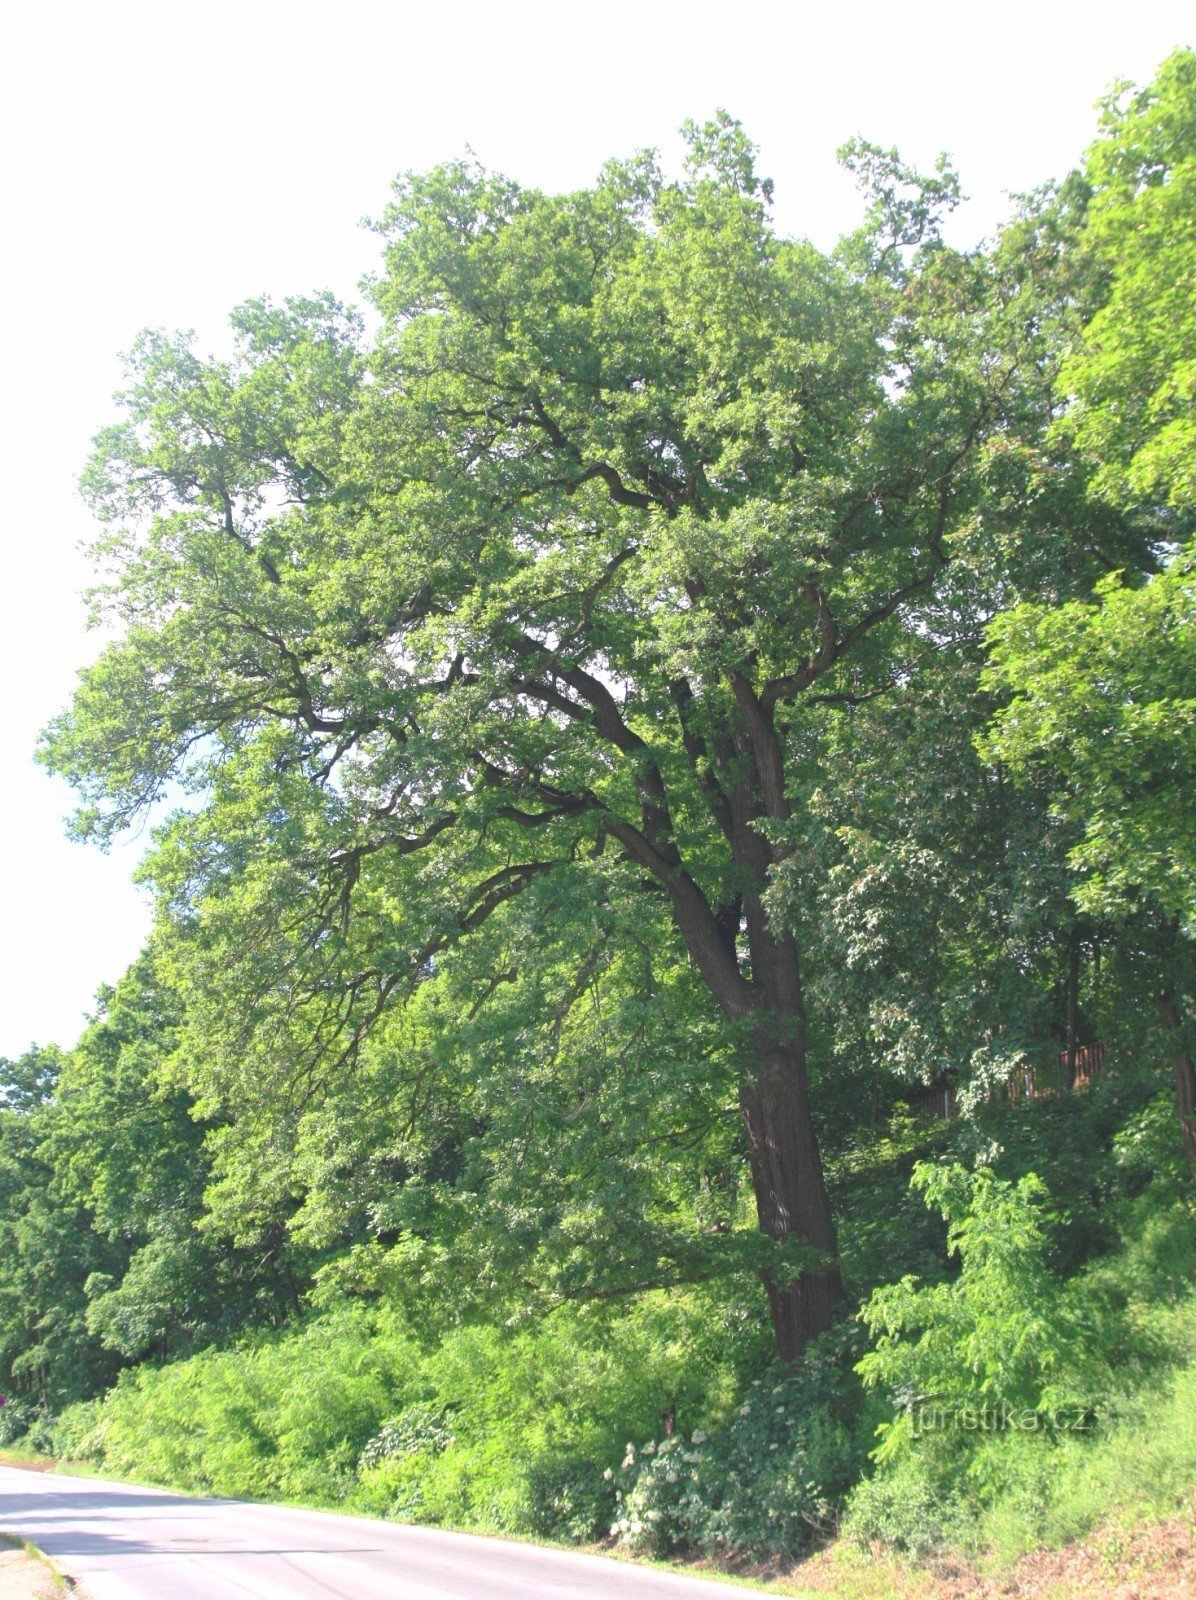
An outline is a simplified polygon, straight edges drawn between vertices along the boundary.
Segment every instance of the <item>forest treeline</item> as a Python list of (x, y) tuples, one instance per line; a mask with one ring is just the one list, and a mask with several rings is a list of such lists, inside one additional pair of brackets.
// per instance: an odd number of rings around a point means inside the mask
[[(794, 1556), (837, 1527), (908, 1550), (947, 1544), (1014, 1551), (1085, 1531), (1114, 1504), (1143, 1517), (1175, 1510), (1196, 1482), (1192, 1173), (1196, 1155), (1196, 54), (1178, 50), (1148, 87), (1112, 93), (1081, 167), (1020, 201), (995, 238), (967, 251), (942, 237), (961, 188), (945, 158), (928, 176), (861, 140), (841, 153), (860, 184), (862, 223), (829, 254), (778, 232), (746, 132), (727, 116), (687, 128), (684, 173), (669, 178), (650, 152), (607, 164), (592, 188), (549, 196), (463, 161), (396, 181), (365, 315), (324, 295), (238, 307), (228, 357), (201, 358), (187, 337), (148, 330), (130, 353), (119, 421), (100, 432), (83, 487), (98, 517), (96, 613), (114, 630), (41, 752), (80, 792), (75, 832), (100, 843), (150, 813), (157, 822), (141, 876), (157, 896), (153, 937), (69, 1051), (34, 1047), (0, 1077), (0, 1437), (162, 1482), (653, 1551)], [(951, 1089), (949, 1120), (919, 1115), (928, 1085)], [(1072, 1086), (1081, 1052), (1098, 1045), (1103, 1071)], [(1029, 1067), (1052, 1094), (1010, 1095)]]

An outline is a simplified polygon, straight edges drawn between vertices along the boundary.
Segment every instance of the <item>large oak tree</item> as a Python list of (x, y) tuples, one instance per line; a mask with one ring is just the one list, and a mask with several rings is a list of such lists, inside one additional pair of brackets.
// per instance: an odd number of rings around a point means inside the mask
[[(122, 422), (103, 433), (86, 483), (109, 531), (100, 549), (112, 572), (99, 603), (121, 626), (51, 734), (48, 759), (83, 788), (80, 830), (104, 836), (182, 784), (202, 799), (164, 831), (152, 867), (184, 976), (194, 1040), (190, 1082), (203, 1099), (266, 1097), (297, 1112), (351, 1064), (437, 959), (535, 883), (577, 895), (606, 862), (668, 914), (739, 1064), (739, 1103), (761, 1230), (774, 1244), (762, 1270), (779, 1351), (790, 1358), (830, 1321), (839, 1289), (835, 1239), (811, 1108), (803, 954), (795, 925), (766, 913), (767, 890), (803, 850), (797, 799), (810, 788), (814, 722), (895, 688), (1015, 582), (1006, 571), (952, 590), (952, 571), (985, 530), (978, 510), (984, 483), (1029, 472), (1021, 448), (1047, 421), (1047, 317), (1060, 252), (1044, 232), (1010, 252), (961, 254), (941, 246), (936, 219), (957, 197), (949, 171), (920, 180), (891, 154), (860, 145), (849, 154), (869, 198), (868, 224), (831, 255), (777, 233), (741, 129), (726, 119), (689, 131), (685, 178), (666, 182), (650, 157), (608, 165), (592, 189), (550, 197), (461, 162), (401, 181), (382, 223), (385, 265), (370, 287), (372, 332), (328, 297), (242, 307), (230, 360), (200, 360), (187, 339), (147, 333), (132, 354)], [(1075, 526), (1050, 506), (1081, 491), (1065, 467), (1043, 456), (1034, 468), (1046, 523)]]

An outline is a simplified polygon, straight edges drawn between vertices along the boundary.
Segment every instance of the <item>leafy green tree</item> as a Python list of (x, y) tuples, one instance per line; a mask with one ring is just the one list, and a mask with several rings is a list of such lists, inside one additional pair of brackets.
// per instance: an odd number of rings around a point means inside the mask
[[(290, 1179), (305, 1197), (293, 1228), (313, 1245), (362, 1240), (321, 1273), (321, 1302), (346, 1288), (380, 1290), (403, 1303), (411, 1325), (428, 1329), (429, 1311), (512, 1320), (578, 1300), (611, 1302), (646, 1290), (725, 1277), (749, 1280), (763, 1254), (744, 1183), (735, 1053), (708, 1012), (698, 977), (670, 942), (667, 909), (592, 861), (576, 886), (567, 870), (532, 887), (444, 958), (405, 1008), (380, 1027), (356, 1067), (300, 1117)], [(233, 1218), (241, 1211), (240, 1157), (220, 1152), (212, 1204)]]
[(99, 1347), (88, 1331), (86, 1281), (93, 1272), (118, 1269), (122, 1253), (94, 1234), (87, 1211), (55, 1191), (53, 1166), (43, 1152), (44, 1135), (54, 1112), (54, 1093), (64, 1064), (62, 1054), (55, 1047), (32, 1048), (16, 1061), (0, 1061), (0, 1385), (33, 1405), (58, 1405), (94, 1392), (114, 1377), (117, 1363)]
[(1151, 905), (1186, 939), (1196, 938), (1196, 822), (1188, 799), (1196, 771), (1196, 556), (1185, 552), (1145, 585), (1130, 587), (1117, 573), (1101, 581), (1091, 601), (1075, 601), (1053, 609), (1023, 606), (993, 623), (991, 681), (1012, 696), (996, 717), (989, 747), (1016, 772), (1043, 762), (1059, 781), (1055, 803), (1082, 835), (1070, 855), (1079, 876), (1073, 891), (1083, 910), (1115, 916), (1143, 903)]
[(305, 1281), (303, 1256), (297, 1258), (277, 1220), (252, 1239), (235, 1246), (204, 1225), (212, 1163), (206, 1146), (210, 1128), (194, 1117), (192, 1097), (167, 1081), (162, 1070), (175, 1045), (179, 1024), (179, 998), (160, 980), (152, 954), (143, 954), (101, 1002), (96, 1015), (63, 1065), (39, 1150), (53, 1172), (53, 1189), (61, 1204), (80, 1206), (94, 1235), (111, 1246), (116, 1259), (107, 1270), (96, 1270), (85, 1281), (87, 1327), (103, 1346), (127, 1359), (170, 1359), (247, 1326), (276, 1323), (295, 1308)]
[(161, 1070), (174, 1045), (178, 1023), (178, 999), (159, 979), (152, 957), (142, 956), (114, 989), (101, 993), (97, 1010), (73, 1052), (33, 1048), (18, 1061), (0, 1064), (0, 1383), (28, 1405), (56, 1408), (105, 1388), (129, 1360), (168, 1360), (248, 1327), (276, 1324), (292, 1311), (310, 1280), (311, 1253), (295, 1247), (278, 1221), (238, 1245), (203, 1225), (212, 1164), (205, 1145), (211, 1130), (193, 1118), (191, 1096), (164, 1081)]
[(1158, 949), (1153, 982), (1163, 1017), (1170, 1033), (1180, 1121), (1188, 1152), (1196, 1160), (1196, 1090), (1189, 997), (1196, 974), (1196, 829), (1189, 797), (1196, 777), (1196, 570), (1186, 552), (1144, 586), (1128, 587), (1116, 573), (1100, 583), (1092, 602), (1075, 601), (1053, 610), (1029, 606), (1008, 613), (993, 624), (991, 681), (1011, 696), (995, 719), (986, 748), (1015, 774), (1043, 768), (1051, 774), (1055, 812), (1079, 837), (1069, 856), (1075, 875), (1070, 889), (1080, 908), (1113, 923), (1146, 924)]
[(1111, 498), (1141, 502), (1161, 501), (1190, 512), (1196, 505), (1196, 294), (1196, 51), (1181, 48), (1163, 63), (1153, 82), (1141, 91), (1125, 86), (1104, 102), (1100, 136), (1088, 153), (1084, 174), (1090, 189), (1080, 242), (1097, 280), (1097, 306), (1061, 373), (1060, 392), (1070, 400), (1062, 425), (1097, 464), (1096, 488)]
[[(1069, 877), (1061, 829), (1049, 812), (1049, 785), (1015, 787), (979, 758), (974, 742), (994, 701), (980, 689), (983, 631), (978, 623), (967, 635), (942, 643), (908, 681), (826, 723), (818, 781), (807, 803), (807, 845), (775, 878), (769, 897), (777, 912), (810, 928), (812, 1005), (831, 1070), (852, 1097), (870, 1099), (878, 1112), (891, 1103), (896, 1087), (947, 1083), (981, 1092), (997, 1088), (1021, 1065), (1050, 1062), (1066, 1043), (1066, 981), (1078, 916), (1068, 897)], [(822, 773), (850, 772), (850, 782), (828, 783)]]
[(1196, 268), (1196, 52), (1170, 56), (1149, 88), (1107, 101), (1101, 135), (1088, 154), (1085, 174), (1090, 190), (1078, 244), (1097, 272), (1097, 307), (1079, 331), (1057, 382), (1068, 403), (1055, 431), (1071, 435), (1097, 465), (1094, 486), (1107, 498), (1154, 520), (1159, 542), (1152, 575), (1109, 573), (1088, 596), (1053, 609), (1027, 604), (999, 617), (992, 626), (989, 686), (1008, 699), (994, 721), (985, 749), (1015, 776), (1051, 784), (1053, 811), (1071, 830), (1072, 893), (1081, 910), (1127, 929), (1132, 943), (1150, 953), (1151, 981), (1168, 1034), (1181, 1126), (1189, 1154), (1196, 1161), (1196, 1076), (1193, 1010), (1196, 988), (1196, 838), (1190, 796), (1196, 765), (1196, 582), (1191, 531), (1196, 504), (1193, 341)]
[(830, 1321), (840, 1288), (833, 1226), (811, 1106), (806, 972), (797, 934), (765, 909), (769, 883), (804, 846), (796, 807), (815, 721), (903, 673), (940, 626), (942, 589), (982, 488), (981, 452), (1046, 423), (1043, 329), (1058, 286), (1051, 254), (963, 256), (941, 247), (935, 219), (958, 193), (947, 171), (922, 181), (888, 153), (860, 145), (849, 154), (871, 195), (868, 225), (831, 256), (776, 234), (743, 131), (723, 118), (689, 129), (685, 178), (667, 182), (649, 156), (607, 166), (593, 189), (545, 196), (461, 162), (401, 181), (382, 223), (386, 267), (372, 285), (378, 337), (327, 297), (240, 309), (232, 359), (200, 361), (185, 340), (147, 333), (133, 353), (124, 422), (103, 433), (86, 485), (111, 530), (102, 550), (114, 573), (100, 604), (125, 632), (84, 675), (72, 710), (52, 728), (46, 759), (84, 790), (79, 831), (104, 838), (180, 781), (204, 802), (167, 829), (150, 869), (172, 930), (165, 940), (187, 1016), (179, 1053), (202, 1109), (272, 1107), (271, 1131), (241, 1153), (241, 1199), (251, 1212), (285, 1182), (296, 1119), (372, 1047), (410, 992), (532, 885), (552, 885), (544, 912), (565, 919), (601, 871), (663, 909), (702, 986), (707, 1021), (730, 1053), (760, 1229), (773, 1246), (761, 1268), (779, 1350), (790, 1357)]

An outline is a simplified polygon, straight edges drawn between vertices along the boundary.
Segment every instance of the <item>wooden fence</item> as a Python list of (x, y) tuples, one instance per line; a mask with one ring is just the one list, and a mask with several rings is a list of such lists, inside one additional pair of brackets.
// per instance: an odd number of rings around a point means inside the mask
[[(992, 1096), (1016, 1104), (1072, 1091), (1087, 1091), (1103, 1073), (1108, 1047), (1102, 1042), (1077, 1047), (1072, 1055), (1069, 1069), (1069, 1052), (1063, 1051), (1052, 1066), (1031, 1065), (1020, 1069)], [(938, 1084), (909, 1096), (908, 1104), (915, 1115), (949, 1120), (955, 1115), (957, 1095), (954, 1084)]]

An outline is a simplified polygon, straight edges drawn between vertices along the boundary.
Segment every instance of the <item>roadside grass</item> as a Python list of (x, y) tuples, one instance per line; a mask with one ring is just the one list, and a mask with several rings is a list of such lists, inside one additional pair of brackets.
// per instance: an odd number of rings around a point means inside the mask
[(40, 1472), (54, 1472), (69, 1476), (100, 1479), (109, 1478), (116, 1480), (134, 1482), (132, 1478), (124, 1478), (116, 1472), (108, 1471), (93, 1463), (59, 1458), (38, 1452), (1, 1448), (0, 1453), (0, 1465)]
[[(1191, 1499), (1196, 1473), (1196, 1301), (1188, 1288), (1196, 1258), (1196, 1233), (1187, 1199), (1149, 1212), (1147, 1226), (1128, 1230), (1129, 1242), (1068, 1281), (1073, 1342), (1045, 1350), (1057, 1381), (1084, 1378), (1084, 1352), (1100, 1356), (1095, 1429), (1079, 1433), (1020, 1432), (917, 1440), (862, 1478), (849, 1498), (838, 1538), (802, 1559), (651, 1556), (595, 1542), (610, 1522), (594, 1515), (571, 1539), (527, 1516), (535, 1477), (520, 1468), (571, 1446), (583, 1488), (648, 1413), (685, 1355), (693, 1393), (684, 1409), (706, 1427), (699, 1399), (714, 1388), (723, 1413), (736, 1389), (726, 1363), (694, 1338), (711, 1321), (693, 1306), (653, 1307), (600, 1339), (554, 1325), (552, 1340), (499, 1340), (495, 1334), (468, 1329), (428, 1358), (398, 1328), (354, 1310), (248, 1349), (214, 1352), (122, 1382), (105, 1400), (87, 1402), (66, 1412), (53, 1439), (62, 1457), (9, 1447), (0, 1456), (9, 1465), (160, 1487), (178, 1492), (366, 1517), (603, 1556), (802, 1600), (967, 1600), (1002, 1594), (1058, 1599), (1079, 1572), (1093, 1594), (1115, 1593), (1113, 1573), (1151, 1567), (1151, 1528), (1176, 1573), (1195, 1562)], [(359, 1446), (404, 1394), (428, 1397), (412, 1407), (455, 1436), (421, 1444), (419, 1494), (360, 1497)], [(1008, 1323), (991, 1319), (986, 1335), (1004, 1360)], [(1013, 1228), (1001, 1216), (999, 1264), (1008, 1265)], [(611, 1375), (637, 1375), (626, 1396)], [(955, 1310), (959, 1289), (937, 1291)], [(1043, 1309), (1045, 1292), (1018, 1298)], [(450, 1413), (429, 1403), (458, 1400)]]

